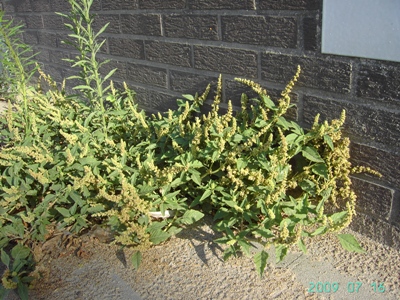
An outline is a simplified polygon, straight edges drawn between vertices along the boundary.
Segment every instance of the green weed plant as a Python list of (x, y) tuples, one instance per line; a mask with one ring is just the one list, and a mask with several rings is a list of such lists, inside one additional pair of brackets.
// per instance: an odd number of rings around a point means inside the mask
[[(320, 123), (317, 116), (311, 130), (306, 130), (284, 117), (290, 106), (290, 93), (301, 72), (299, 68), (278, 100), (273, 101), (261, 86), (249, 80), (236, 79), (254, 90), (259, 96), (251, 100), (243, 93), (239, 112), (234, 112), (230, 101), (226, 113), (220, 114), (222, 80), (220, 76), (210, 113), (202, 113), (201, 108), (210, 90), (209, 85), (202, 95), (185, 95), (177, 101), (178, 109), (148, 117), (134, 102), (135, 94), (124, 83), (124, 89), (117, 90), (110, 79), (115, 69), (104, 76), (98, 71), (102, 65), (96, 55), (104, 42), (96, 42), (107, 25), (95, 33), (92, 26), (95, 17), (90, 12), (91, 0), (70, 0), (71, 12), (62, 16), (71, 22), (66, 25), (71, 31), (69, 43), (75, 47), (77, 56), (69, 61), (80, 73), (67, 79), (79, 80), (80, 84), (74, 87), (79, 94), (67, 94), (64, 81), (60, 86), (37, 67), (31, 68), (32, 57), (24, 55), (32, 50), (20, 41), (21, 27), (15, 26), (0, 15), (1, 31), (7, 50), (3, 56), (9, 88), (2, 93), (9, 101), (8, 110), (0, 120), (2, 144), (0, 152), (0, 239), (1, 259), (7, 268), (2, 277), (2, 296), (15, 287), (23, 300), (28, 298), (28, 285), (35, 277), (32, 246), (49, 238), (49, 227), (55, 225), (57, 229), (79, 235), (95, 225), (107, 227), (114, 232), (114, 243), (136, 248), (131, 262), (138, 268), (141, 260), (141, 251), (164, 241), (209, 214), (213, 216), (215, 230), (224, 233), (216, 242), (225, 245), (224, 259), (241, 252), (253, 258), (258, 273), (262, 277), (268, 258), (265, 248), (274, 244), (278, 260), (283, 259), (291, 245), (296, 244), (306, 253), (304, 238), (340, 231), (349, 225), (355, 214), (356, 196), (351, 187), (350, 174), (372, 170), (352, 166), (349, 161), (349, 139), (342, 136), (341, 128), (345, 120), (345, 112), (336, 120)], [(352, 236), (338, 234), (340, 242), (349, 251), (363, 251)], [(152, 219), (151, 211), (174, 212), (171, 218)], [(265, 249), (253, 254), (254, 241), (262, 244)], [(31, 84), (34, 75), (39, 78), (36, 85)]]

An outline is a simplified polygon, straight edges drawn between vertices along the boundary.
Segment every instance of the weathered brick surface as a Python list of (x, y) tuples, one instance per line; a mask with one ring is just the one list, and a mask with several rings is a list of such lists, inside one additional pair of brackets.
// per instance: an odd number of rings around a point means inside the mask
[(65, 32), (61, 33), (58, 33), (56, 34), (57, 38), (57, 46), (64, 49), (75, 50), (74, 46), (68, 44), (65, 42), (70, 42), (75, 43), (75, 42), (72, 38), (68, 36), (69, 32)]
[(112, 55), (126, 57), (142, 59), (144, 59), (144, 45), (143, 41), (139, 40), (128, 39), (120, 38), (108, 38), (109, 50), (110, 54)]
[(49, 52), (49, 56), (50, 62), (55, 63), (62, 65), (70, 66), (72, 64), (63, 60), (63, 59), (67, 59), (70, 58), (69, 53), (66, 51), (50, 50)]
[(368, 141), (372, 141), (396, 147), (400, 147), (400, 113), (383, 111), (376, 108), (372, 108), (350, 103), (342, 103), (332, 100), (322, 100), (318, 98), (310, 96), (304, 96), (304, 118), (307, 124), (311, 125), (317, 112), (321, 114), (321, 119), (334, 118), (339, 117), (342, 110), (345, 109), (347, 117), (344, 127), (348, 133), (359, 138), (363, 138)]
[(320, 9), (322, 6), (322, 0), (259, 0), (258, 3), (258, 8), (264, 10), (313, 10)]
[(14, 10), (17, 12), (31, 12), (33, 11), (32, 6), (30, 0), (22, 0), (18, 1), (12, 1), (10, 4), (14, 6)]
[(165, 112), (169, 109), (176, 109), (177, 107), (176, 101), (176, 97), (169, 94), (149, 89), (145, 89), (141, 87), (137, 87), (133, 86), (133, 90), (137, 93), (136, 95), (136, 99), (140, 107), (145, 107), (148, 112), (158, 112), (156, 111)]
[(121, 29), (122, 33), (142, 35), (159, 36), (161, 35), (161, 29), (160, 16), (156, 14), (143, 14), (135, 15), (123, 14), (120, 16), (121, 20)]
[(229, 80), (225, 79), (224, 82), (224, 95), (225, 101), (231, 100), (233, 106), (240, 108), (241, 106), (241, 96), (244, 92), (248, 97), (249, 99), (254, 98), (258, 96), (250, 87), (234, 80)]
[(150, 67), (142, 65), (130, 63), (127, 63), (126, 67), (127, 71), (127, 75), (129, 79), (135, 82), (139, 82), (161, 87), (166, 88), (167, 80), (167, 73), (165, 69), (157, 68)]
[(38, 12), (50, 11), (50, 0), (35, 0), (31, 1), (31, 6), (33, 10), (33, 11)]
[(38, 47), (39, 46), (33, 46), (33, 49), (34, 53), (37, 53), (35, 57), (35, 59), (39, 62), (46, 62), (46, 63), (50, 61), (49, 52), (47, 49), (43, 49)]
[(52, 79), (57, 82), (59, 83), (63, 81), (64, 76), (63, 74), (62, 67), (57, 66), (50, 64), (45, 64), (44, 66), (44, 70), (47, 74), (51, 74)]
[(109, 23), (105, 31), (105, 33), (120, 33), (120, 22), (119, 15), (103, 15), (102, 13), (101, 17), (98, 17), (94, 20), (93, 25), (94, 30), (97, 32), (105, 25)]
[(318, 42), (319, 44), (318, 35), (318, 20), (315, 18), (304, 18), (303, 23), (304, 48), (304, 50), (311, 51), (317, 51), (318, 49)]
[(44, 15), (42, 16), (43, 22), (43, 27), (44, 29), (57, 30), (67, 30), (67, 28), (65, 27), (63, 18), (61, 16), (54, 14), (50, 15)]
[(28, 44), (32, 45), (36, 45), (38, 42), (37, 32), (35, 31), (25, 31), (23, 34), (23, 41)]
[[(116, 69), (118, 69), (117, 70), (111, 78), (112, 79), (119, 78), (125, 80), (127, 77), (126, 63), (114, 60), (112, 60), (107, 63), (108, 64), (103, 64), (100, 70), (102, 74), (107, 75), (111, 70)], [(102, 62), (104, 61), (102, 60), (101, 60)]]
[(393, 153), (368, 146), (355, 143), (351, 143), (351, 160), (353, 164), (364, 165), (369, 167), (380, 172), (383, 176), (382, 181), (394, 186), (400, 187), (400, 154)]
[(43, 27), (43, 23), (42, 16), (37, 15), (33, 15), (25, 18), (26, 22), (26, 28), (29, 29), (42, 29)]
[(345, 93), (350, 93), (352, 66), (350, 63), (337, 60), (326, 59), (306, 57), (301, 57), (290, 55), (275, 54), (269, 53), (263, 53), (261, 59), (261, 73), (262, 79), (283, 83), (287, 83), (292, 78), (296, 72), (297, 66), (300, 65), (302, 70), (298, 83), (299, 86), (303, 86), (310, 87), (332, 92)]
[(123, 10), (136, 9), (138, 6), (138, 1), (136, 0), (114, 0), (112, 1), (102, 1), (102, 9), (105, 10)]
[(222, 30), (222, 38), (224, 41), (248, 44), (252, 44), (270, 46), (284, 48), (295, 48), (297, 43), (297, 28), (296, 19), (291, 17), (280, 17), (258, 16), (221, 16)]
[(191, 48), (189, 45), (176, 43), (171, 43), (151, 41), (145, 41), (145, 47), (146, 59), (150, 61), (154, 61), (169, 64), (181, 66), (190, 67), (191, 65)]
[[(171, 90), (185, 94), (190, 94), (194, 95), (195, 93), (202, 94), (206, 88), (208, 84), (212, 84), (212, 87), (216, 85), (217, 78), (209, 76), (206, 76), (190, 73), (175, 71), (170, 71), (170, 86)], [(211, 90), (210, 93), (211, 95)]]
[(139, 0), (139, 8), (142, 9), (182, 9), (186, 8), (186, 0)]
[(385, 187), (370, 183), (366, 181), (356, 178), (352, 178), (352, 185), (358, 197), (357, 200), (356, 210), (368, 214), (372, 214), (376, 216), (384, 219), (389, 220), (390, 214), (391, 205), (393, 197), (394, 191)]
[(357, 93), (358, 96), (367, 98), (393, 102), (394, 101), (400, 101), (400, 63), (394, 63), (390, 65), (383, 63), (369, 65), (367, 64), (362, 64), (359, 71), (359, 75)]
[(218, 36), (217, 32), (218, 28), (218, 21), (216, 16), (204, 16), (172, 15), (168, 15), (163, 17), (165, 36), (169, 37), (178, 38), (204, 39), (207, 40), (218, 40)]
[(44, 45), (50, 47), (57, 47), (58, 43), (58, 36), (57, 34), (52, 32), (41, 31), (39, 32), (38, 33), (38, 40), (40, 45)]
[(70, 10), (71, 6), (68, 1), (62, 0), (51, 0), (50, 2), (51, 6), (51, 10), (55, 12), (66, 12)]
[(351, 229), (360, 233), (381, 243), (398, 248), (400, 244), (400, 236), (399, 231), (395, 228), (389, 223), (378, 218), (368, 214), (358, 213), (353, 219), (352, 223), (350, 225)]
[(210, 70), (213, 71), (226, 73), (253, 78), (257, 77), (257, 53), (254, 51), (218, 47), (198, 46), (194, 46), (194, 67), (198, 69)]
[(190, 9), (208, 9), (212, 10), (225, 9), (242, 9), (251, 10), (255, 9), (254, 2), (255, 1), (249, 0), (216, 0), (212, 1), (204, 0), (188, 0), (188, 5)]
[(16, 12), (16, 8), (14, 4), (12, 4), (9, 2), (2, 1), (3, 9), (6, 13), (12, 13)]

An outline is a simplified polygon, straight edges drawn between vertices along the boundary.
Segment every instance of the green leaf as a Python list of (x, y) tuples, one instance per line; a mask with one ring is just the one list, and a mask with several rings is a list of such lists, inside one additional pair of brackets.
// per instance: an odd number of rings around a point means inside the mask
[(324, 140), (328, 145), (332, 151), (334, 151), (334, 147), (333, 142), (330, 136), (328, 135), (324, 135)]
[(327, 227), (326, 226), (322, 226), (318, 228), (310, 235), (313, 236), (320, 235), (325, 233), (327, 229)]
[(315, 183), (309, 180), (304, 180), (300, 182), (299, 185), (304, 191), (310, 194), (314, 194), (315, 190)]
[(140, 251), (135, 251), (133, 255), (132, 256), (131, 260), (133, 267), (137, 270), (139, 267), (141, 263), (142, 257), (142, 255)]
[(14, 259), (15, 260), (19, 260), (26, 259), (29, 255), (31, 253), (29, 248), (24, 246), (20, 244), (15, 245), (11, 251), (11, 255)]
[(318, 163), (314, 165), (313, 165), (312, 169), (313, 173), (314, 173), (325, 178), (326, 179), (328, 179), (328, 169), (325, 163)]
[(283, 260), (284, 257), (286, 256), (288, 248), (284, 245), (277, 245), (275, 248), (276, 257), (276, 261), (277, 263)]
[(349, 234), (337, 234), (337, 236), (343, 248), (351, 252), (366, 253), (366, 251), (360, 246), (358, 242), (353, 235)]
[(223, 260), (226, 261), (229, 257), (233, 255), (234, 256), (236, 256), (236, 251), (234, 246), (229, 246), (231, 247), (226, 248), (223, 255)]
[(190, 225), (198, 221), (204, 217), (204, 214), (199, 211), (193, 210), (187, 210), (181, 218), (180, 222), (186, 225)]
[(17, 285), (17, 292), (21, 300), (29, 300), (28, 295), (28, 286), (25, 284), (21, 282), (18, 282)]
[(265, 95), (261, 95), (261, 99), (264, 106), (269, 109), (273, 110), (277, 108), (276, 107), (274, 103), (269, 97)]
[(10, 258), (8, 254), (2, 249), (1, 250), (1, 261), (6, 265), (9, 270), (10, 267)]
[(151, 234), (150, 238), (150, 242), (155, 245), (160, 244), (162, 242), (166, 241), (171, 235), (168, 233), (161, 230), (159, 231), (155, 231)]
[(341, 212), (335, 213), (332, 215), (330, 217), (334, 223), (340, 223), (344, 221), (344, 220), (348, 214), (348, 212), (347, 211), (343, 211)]
[(70, 211), (62, 207), (56, 207), (56, 209), (63, 217), (67, 218), (71, 216), (70, 212), (68, 212)]
[(183, 94), (182, 96), (186, 99), (190, 100), (194, 100), (194, 97), (192, 95), (188, 94)]
[(324, 162), (324, 161), (319, 154), (317, 150), (313, 147), (311, 147), (307, 146), (302, 152), (302, 155), (307, 159), (314, 162)]
[(268, 257), (268, 253), (263, 250), (262, 251), (255, 254), (253, 260), (255, 264), (256, 270), (261, 279), (262, 278), (267, 262)]
[(194, 182), (198, 185), (200, 186), (202, 185), (201, 182), (201, 178), (199, 174), (192, 174), (191, 178), (193, 182)]
[(239, 239), (238, 242), (238, 243), (241, 247), (241, 248), (245, 254), (245, 255), (249, 257), (250, 255), (250, 245), (247, 241)]
[(302, 239), (299, 239), (298, 242), (298, 246), (301, 251), (305, 254), (307, 254), (307, 250), (304, 242)]
[(210, 190), (205, 190), (199, 201), (200, 202), (201, 202), (209, 197), (212, 193), (212, 191)]

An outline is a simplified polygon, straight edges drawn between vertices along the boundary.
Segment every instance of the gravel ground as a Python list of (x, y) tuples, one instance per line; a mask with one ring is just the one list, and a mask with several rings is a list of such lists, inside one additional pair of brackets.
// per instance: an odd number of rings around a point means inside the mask
[[(216, 237), (211, 228), (211, 220), (206, 218), (202, 225), (187, 230), (163, 244), (154, 247), (144, 252), (142, 264), (138, 271), (134, 270), (129, 262), (130, 250), (121, 251), (115, 246), (99, 242), (97, 238), (87, 236), (81, 240), (80, 255), (72, 255), (67, 244), (64, 248), (47, 246), (44, 257), (40, 267), (45, 275), (30, 292), (30, 299), (44, 300), (51, 299), (122, 299), (181, 299), (185, 300), (198, 299), (364, 299), (400, 299), (400, 251), (379, 244), (356, 233), (353, 233), (368, 254), (350, 253), (343, 250), (334, 236), (319, 237), (307, 241), (308, 251), (306, 255), (294, 249), (282, 263), (275, 264), (272, 256), (262, 279), (257, 276), (251, 259), (244, 257), (230, 259), (224, 263), (222, 259), (222, 248), (211, 241)], [(340, 282), (340, 290), (335, 293), (309, 293), (311, 281), (327, 283)], [(373, 292), (373, 282), (385, 284), (385, 293)], [(357, 282), (361, 282), (362, 286), (356, 293)], [(7, 300), (18, 299), (12, 293)]]

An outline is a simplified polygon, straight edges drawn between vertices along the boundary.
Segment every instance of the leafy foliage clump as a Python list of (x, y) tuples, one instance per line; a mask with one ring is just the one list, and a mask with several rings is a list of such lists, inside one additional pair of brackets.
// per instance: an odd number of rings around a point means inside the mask
[[(258, 273), (262, 276), (268, 256), (264, 250), (254, 255), (250, 251), (255, 240), (265, 246), (275, 245), (279, 261), (285, 256), (290, 245), (296, 244), (306, 252), (303, 238), (339, 231), (349, 225), (355, 213), (356, 196), (351, 188), (350, 173), (369, 170), (365, 168), (353, 168), (349, 161), (349, 139), (342, 136), (341, 128), (345, 120), (344, 111), (340, 119), (320, 124), (317, 116), (311, 130), (305, 131), (296, 122), (285, 120), (285, 114), (290, 107), (290, 93), (300, 74), (300, 68), (282, 93), (281, 98), (274, 102), (260, 85), (244, 79), (236, 79), (254, 90), (259, 97), (250, 99), (243, 93), (240, 111), (234, 112), (230, 101), (226, 114), (219, 113), (223, 81), (220, 77), (210, 113), (202, 113), (201, 108), (210, 90), (210, 85), (202, 95), (186, 95), (177, 102), (178, 109), (149, 117), (134, 103), (134, 93), (125, 84), (123, 90), (117, 90), (109, 79), (115, 70), (103, 77), (99, 71), (100, 65), (96, 56), (102, 44), (96, 41), (106, 26), (96, 33), (92, 29), (94, 16), (89, 13), (91, 0), (71, 1), (71, 13), (63, 16), (72, 22), (68, 26), (78, 55), (69, 62), (81, 70), (79, 75), (68, 78), (81, 80), (75, 88), (79, 94), (67, 94), (64, 83), (60, 86), (38, 68), (28, 68), (32, 60), (20, 57), (31, 50), (19, 40), (20, 28), (2, 19), (0, 30), (8, 50), (3, 57), (6, 62), (8, 89), (2, 92), (9, 101), (8, 110), (0, 121), (2, 145), (0, 152), (0, 239), (1, 259), (8, 269), (2, 276), (3, 289), (17, 288), (22, 299), (27, 297), (27, 285), (32, 279), (29, 275), (34, 267), (31, 245), (49, 238), (49, 227), (56, 225), (58, 229), (79, 234), (95, 225), (108, 226), (114, 233), (114, 243), (134, 247), (137, 251), (131, 260), (136, 267), (140, 264), (141, 250), (164, 241), (202, 218), (206, 212), (213, 215), (216, 229), (225, 235), (215, 241), (226, 245), (224, 259), (241, 252), (253, 257)], [(358, 244), (346, 235), (339, 238), (349, 250), (362, 251)], [(40, 78), (35, 88), (29, 80), (34, 74)], [(171, 218), (153, 218), (154, 211), (159, 211), (161, 216), (171, 215)]]

